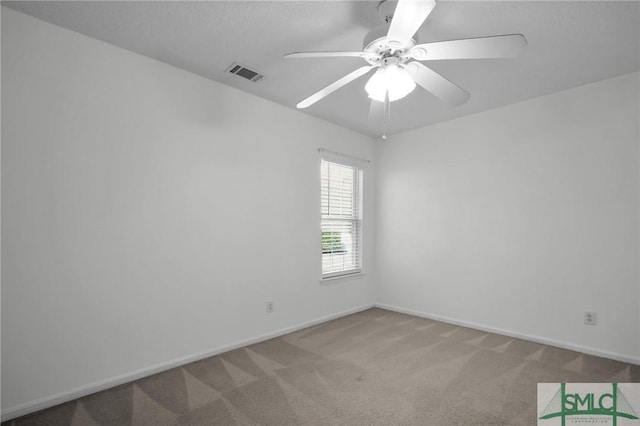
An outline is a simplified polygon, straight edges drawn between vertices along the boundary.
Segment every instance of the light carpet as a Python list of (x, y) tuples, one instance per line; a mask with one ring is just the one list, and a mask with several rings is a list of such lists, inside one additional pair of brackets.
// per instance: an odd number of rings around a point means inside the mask
[(536, 391), (538, 382), (639, 382), (640, 366), (623, 363), (500, 335), (374, 308), (280, 337), (202, 360), (4, 423), (12, 426), (35, 425), (383, 425), (536, 425)]

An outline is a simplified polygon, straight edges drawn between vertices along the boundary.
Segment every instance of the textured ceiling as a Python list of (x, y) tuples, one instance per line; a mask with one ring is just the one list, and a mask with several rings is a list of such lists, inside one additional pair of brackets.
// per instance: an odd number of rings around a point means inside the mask
[[(272, 1), (126, 2), (110, 1), (66, 2), (48, 1), (38, 2), (2, 2), (6, 6), (55, 24), (167, 63), (292, 108), (302, 99), (365, 63), (360, 58), (282, 59), (283, 54), (295, 51), (331, 50), (360, 50), (365, 33), (381, 23), (374, 1)], [(529, 42), (526, 53), (518, 59), (425, 62), (432, 68), (471, 93), (470, 101), (459, 107), (450, 107), (419, 88), (403, 100), (392, 103), (388, 135), (635, 71), (640, 70), (640, 3), (635, 1), (618, 2), (614, 1), (440, 1), (418, 33), (419, 40), (423, 42), (514, 33), (524, 34)], [(373, 137), (380, 137), (383, 124), (368, 121), (369, 101), (364, 90), (366, 77), (354, 82), (308, 108), (304, 112)], [(223, 71), (235, 60), (266, 75), (262, 82), (253, 83)]]

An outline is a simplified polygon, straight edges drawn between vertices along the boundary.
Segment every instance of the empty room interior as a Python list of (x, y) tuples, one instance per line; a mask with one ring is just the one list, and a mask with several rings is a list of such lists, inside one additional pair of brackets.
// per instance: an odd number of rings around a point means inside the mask
[(587, 383), (613, 386), (613, 424), (634, 425), (640, 419), (640, 327), (640, 1), (385, 1), (2, 1), (1, 18), (1, 421), (6, 425), (560, 425), (569, 411), (543, 390)]

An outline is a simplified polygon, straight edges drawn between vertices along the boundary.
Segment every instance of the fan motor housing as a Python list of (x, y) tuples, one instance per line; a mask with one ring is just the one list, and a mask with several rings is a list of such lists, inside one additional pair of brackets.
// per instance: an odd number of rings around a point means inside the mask
[(383, 59), (390, 56), (395, 56), (399, 57), (402, 53), (407, 52), (417, 44), (417, 35), (414, 35), (413, 37), (402, 50), (397, 51), (388, 45), (386, 36), (389, 30), (390, 24), (386, 23), (369, 30), (363, 41), (363, 50), (366, 52), (375, 54), (364, 58), (372, 65), (378, 64)]

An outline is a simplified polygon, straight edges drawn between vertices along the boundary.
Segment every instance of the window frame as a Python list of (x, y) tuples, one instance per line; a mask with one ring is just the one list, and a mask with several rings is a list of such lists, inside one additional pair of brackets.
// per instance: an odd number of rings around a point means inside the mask
[[(343, 156), (338, 154), (334, 155), (323, 152), (319, 161), (320, 171), (319, 193), (320, 207), (319, 211), (320, 221), (320, 281), (327, 281), (356, 276), (364, 274), (364, 240), (363, 236), (364, 224), (364, 179), (365, 175), (364, 162), (348, 156)], [(322, 214), (322, 189), (323, 185), (322, 174), (322, 165), (323, 161), (336, 164), (341, 166), (353, 168), (355, 172), (354, 181), (354, 202), (357, 203), (355, 208), (357, 216), (350, 219), (340, 218), (330, 218)], [(332, 221), (351, 221), (353, 225), (357, 228), (357, 237), (356, 241), (357, 249), (356, 268), (324, 273), (322, 242), (322, 231), (325, 221)]]

